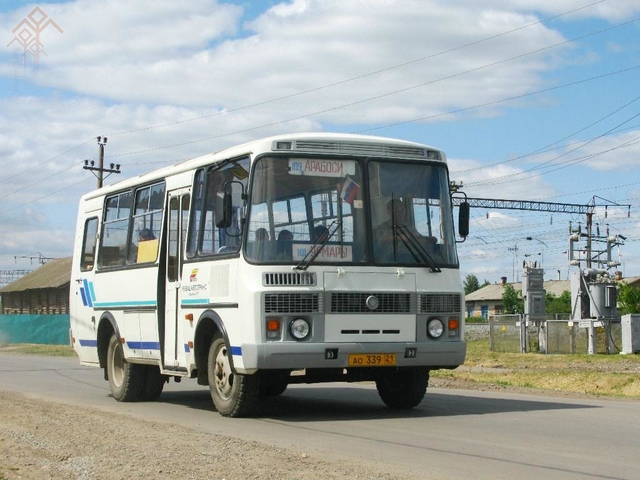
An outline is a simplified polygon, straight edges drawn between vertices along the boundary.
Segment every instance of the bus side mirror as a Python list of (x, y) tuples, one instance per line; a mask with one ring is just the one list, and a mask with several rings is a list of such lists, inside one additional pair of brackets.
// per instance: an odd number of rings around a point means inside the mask
[(227, 228), (231, 226), (232, 218), (232, 196), (231, 192), (226, 191), (218, 193), (216, 200), (215, 207), (216, 227), (221, 228)]
[(459, 206), (458, 231), (459, 236), (464, 237), (468, 237), (469, 233), (470, 204), (467, 202), (462, 202)]

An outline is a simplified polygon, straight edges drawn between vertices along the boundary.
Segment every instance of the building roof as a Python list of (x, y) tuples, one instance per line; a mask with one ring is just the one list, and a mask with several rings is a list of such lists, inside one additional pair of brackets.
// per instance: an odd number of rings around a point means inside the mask
[(637, 277), (632, 277), (624, 278), (622, 281), (627, 283), (628, 284), (633, 287), (640, 287), (640, 277), (636, 276)]
[[(522, 291), (522, 282), (506, 284), (494, 284), (488, 285), (478, 290), (466, 295), (465, 300), (468, 301), (497, 301), (501, 300), (506, 285), (512, 285), (516, 291)], [(571, 291), (570, 280), (549, 280), (544, 282), (544, 288), (547, 293), (550, 293), (556, 296), (560, 296), (565, 291)]]
[[(506, 284), (490, 284), (465, 296), (465, 301), (498, 301), (502, 299), (502, 295)], [(565, 291), (571, 292), (571, 282), (568, 280), (548, 280), (544, 282), (544, 288), (546, 292), (558, 297)], [(640, 287), (640, 277), (629, 277), (621, 280), (634, 287)], [(522, 291), (522, 282), (508, 284), (513, 286), (516, 291)]]
[(28, 274), (0, 289), (0, 293), (16, 292), (37, 289), (54, 288), (58, 288), (70, 282), (72, 257), (67, 257), (50, 261)]

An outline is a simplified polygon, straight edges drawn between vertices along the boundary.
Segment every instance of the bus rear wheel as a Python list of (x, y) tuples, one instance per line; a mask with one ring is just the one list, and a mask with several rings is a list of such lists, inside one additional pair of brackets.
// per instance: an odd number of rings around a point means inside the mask
[(259, 395), (259, 378), (255, 375), (241, 375), (232, 371), (230, 359), (231, 353), (223, 338), (218, 335), (213, 340), (209, 350), (208, 359), (208, 380), (213, 403), (217, 411), (222, 415), (228, 417), (239, 417), (251, 415), (256, 406)]
[(410, 409), (418, 405), (423, 399), (426, 393), (429, 377), (429, 370), (424, 368), (414, 367), (409, 367), (405, 368), (382, 370), (376, 379), (376, 385), (379, 396), (388, 407), (396, 409)]
[(114, 333), (111, 337), (109, 342), (107, 354), (107, 374), (112, 395), (117, 401), (124, 402), (130, 402), (139, 401), (144, 379), (144, 373), (143, 365), (129, 363), (125, 358), (123, 348), (120, 342), (118, 335)]

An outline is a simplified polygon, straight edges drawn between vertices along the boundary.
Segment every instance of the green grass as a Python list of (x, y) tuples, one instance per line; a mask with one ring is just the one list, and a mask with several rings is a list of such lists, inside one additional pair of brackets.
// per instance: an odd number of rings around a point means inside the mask
[(0, 353), (39, 355), (65, 357), (72, 357), (77, 355), (71, 346), (63, 345), (52, 345), (30, 344), (5, 344), (0, 346)]
[(507, 353), (490, 351), (488, 338), (467, 342), (467, 355), (464, 367), (482, 367), (473, 369), (463, 368), (451, 371), (433, 371), (431, 377), (470, 382), (480, 386), (484, 384), (540, 389), (597, 395), (633, 398), (640, 399), (640, 355), (546, 355), (535, 353)]

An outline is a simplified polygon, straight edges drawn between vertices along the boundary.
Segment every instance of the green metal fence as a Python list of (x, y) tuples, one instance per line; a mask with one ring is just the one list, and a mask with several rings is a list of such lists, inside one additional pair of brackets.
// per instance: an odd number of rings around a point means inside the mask
[(25, 343), (57, 345), (66, 345), (70, 344), (69, 335), (70, 317), (68, 314), (46, 315), (0, 315), (0, 344)]

